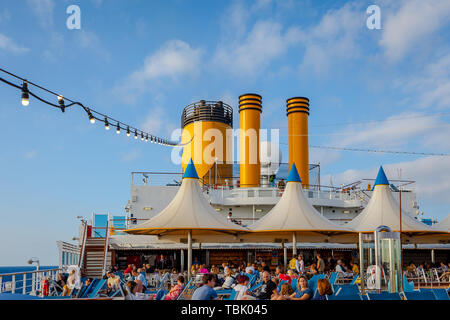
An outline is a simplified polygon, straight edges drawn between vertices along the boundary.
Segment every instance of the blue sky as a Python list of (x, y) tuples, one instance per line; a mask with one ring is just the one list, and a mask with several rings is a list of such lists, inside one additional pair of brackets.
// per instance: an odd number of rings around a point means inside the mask
[[(21, 0), (3, 2), (0, 6), (0, 66), (114, 117), (155, 134), (168, 137), (179, 125), (181, 111), (187, 104), (202, 99), (223, 100), (235, 108), (235, 128), (239, 124), (236, 108), (238, 96), (246, 92), (256, 92), (263, 96), (262, 128), (280, 128), (280, 142), (287, 142), (287, 122), (285, 112), (285, 99), (294, 96), (310, 97), (310, 145), (446, 153), (450, 153), (450, 42), (450, 5), (448, 1), (269, 1), (85, 1)], [(70, 241), (77, 233), (77, 215), (89, 216), (91, 212), (120, 214), (129, 199), (130, 171), (179, 171), (179, 166), (170, 163), (171, 148), (149, 144), (107, 131), (100, 125), (91, 125), (83, 111), (74, 108), (63, 114), (32, 99), (28, 108), (21, 107), (19, 92), (0, 84), (0, 121), (2, 129), (0, 161), (0, 265), (22, 265), (30, 256), (39, 256), (43, 264), (57, 263), (56, 240)], [(334, 185), (374, 177), (380, 164), (385, 166), (388, 178), (398, 179), (397, 169), (402, 168), (402, 178), (415, 180), (420, 205), (425, 217), (441, 219), (450, 212), (450, 157), (440, 157), (363, 153), (311, 149), (310, 162), (321, 162), (323, 183), (328, 183), (331, 174)], [(381, 9), (381, 30), (370, 30), (366, 27), (367, 7), (376, 3)], [(74, 3), (81, 7), (81, 30), (68, 30), (66, 8)], [(282, 144), (283, 160), (287, 161), (287, 146)]]

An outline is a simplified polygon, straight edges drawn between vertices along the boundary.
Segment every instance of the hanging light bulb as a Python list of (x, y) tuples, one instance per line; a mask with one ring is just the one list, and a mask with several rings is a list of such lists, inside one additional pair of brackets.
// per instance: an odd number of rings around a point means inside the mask
[(148, 141), (149, 137), (148, 139), (148, 135), (147, 133), (145, 140), (147, 143)]
[(118, 134), (120, 134), (120, 123), (117, 123), (117, 127), (116, 132)]
[(141, 133), (141, 138), (142, 142), (144, 140), (144, 136), (142, 131)]
[(104, 120), (105, 124), (105, 129), (108, 130), (110, 129), (109, 124), (109, 123), (106, 117), (105, 118), (105, 122)]
[(58, 102), (62, 112), (64, 113), (65, 111), (65, 106), (63, 97), (60, 95), (58, 95)]
[(130, 130), (128, 125), (127, 130), (127, 135), (129, 138), (130, 134)]
[(137, 139), (138, 138), (137, 134), (137, 130), (135, 128), (135, 133), (134, 138)]
[(95, 123), (95, 119), (89, 109), (88, 110), (88, 116), (91, 123), (93, 124)]
[(22, 105), (24, 106), (28, 106), (29, 104), (29, 98), (28, 87), (27, 82), (23, 82), (22, 91), (22, 99), (21, 97)]

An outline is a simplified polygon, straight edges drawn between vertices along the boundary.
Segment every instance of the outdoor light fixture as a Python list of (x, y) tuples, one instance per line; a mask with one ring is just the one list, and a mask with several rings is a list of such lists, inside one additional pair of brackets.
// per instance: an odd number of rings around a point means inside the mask
[(118, 134), (120, 134), (120, 125), (118, 122), (116, 132)]
[(65, 111), (65, 106), (63, 97), (60, 95), (58, 95), (57, 100), (58, 98), (58, 102), (62, 112), (64, 113)]
[(135, 133), (134, 138), (137, 139), (138, 138), (137, 134), (137, 130), (135, 128)]
[(95, 119), (90, 111), (88, 109), (88, 114), (90, 122), (93, 124), (95, 123)]
[(142, 142), (144, 140), (144, 136), (142, 131), (141, 133), (141, 138)]
[(128, 126), (127, 128), (127, 135), (129, 138), (130, 134), (130, 130)]
[(106, 117), (105, 118), (105, 129), (108, 130), (110, 129), (109, 124), (109, 123)]
[(29, 104), (29, 98), (28, 87), (27, 82), (23, 82), (22, 91), (22, 105), (24, 106), (28, 106)]

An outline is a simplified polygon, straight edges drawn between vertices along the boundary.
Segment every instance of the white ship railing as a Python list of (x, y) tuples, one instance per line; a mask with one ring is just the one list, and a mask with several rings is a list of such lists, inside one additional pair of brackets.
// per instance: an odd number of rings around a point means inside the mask
[(83, 220), (82, 222), (83, 226), (83, 238), (81, 244), (81, 248), (80, 256), (78, 264), (80, 271), (83, 267), (85, 251), (86, 244), (87, 238), (87, 222)]
[(59, 268), (55, 269), (37, 270), (32, 271), (12, 273), (4, 274), (0, 274), (0, 293), (24, 294), (37, 295), (42, 292), (42, 288), (44, 279), (50, 279), (56, 281), (57, 273), (64, 271)]
[(104, 251), (104, 256), (103, 263), (102, 276), (104, 276), (106, 274), (107, 264), (108, 248), (109, 244), (109, 235), (110, 231), (109, 229), (110, 221), (110, 216), (108, 212), (108, 216), (106, 228), (105, 242)]

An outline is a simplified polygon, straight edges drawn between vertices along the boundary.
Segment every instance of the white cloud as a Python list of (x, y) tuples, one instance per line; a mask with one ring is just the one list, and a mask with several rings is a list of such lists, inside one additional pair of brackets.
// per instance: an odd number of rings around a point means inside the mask
[(321, 75), (329, 71), (334, 63), (345, 60), (350, 60), (359, 57), (361, 49), (358, 43), (365, 28), (365, 13), (359, 4), (349, 3), (336, 10), (329, 10), (322, 18), (319, 23), (306, 30), (302, 34), (302, 42), (305, 47), (305, 53), (302, 62), (300, 66), (300, 70), (311, 70), (317, 75)]
[(425, 108), (450, 109), (450, 54), (445, 54), (434, 59), (434, 62), (425, 65), (420, 73), (413, 77), (409, 77), (398, 81), (398, 87), (416, 99), (418, 107)]
[(300, 30), (294, 27), (290, 28), (283, 32), (282, 24), (270, 21), (258, 21), (247, 35), (242, 38), (236, 38), (231, 40), (222, 41), (218, 47), (214, 59), (214, 63), (236, 75), (248, 77), (256, 74), (266, 68), (270, 62), (285, 53), (290, 46), (294, 45), (300, 41)]
[(405, 56), (408, 52), (427, 45), (432, 37), (431, 35), (450, 22), (450, 2), (447, 0), (435, 0), (431, 1), (413, 0), (408, 0), (402, 2), (399, 8), (395, 12), (391, 13), (382, 9), (382, 25), (383, 33), (379, 44), (385, 48), (385, 54), (390, 60), (395, 61), (400, 59)]
[(2, 34), (0, 34), (0, 49), (3, 50), (15, 53), (24, 53), (29, 51), (29, 49), (25, 47), (23, 47), (15, 43), (14, 40), (11, 39)]
[(29, 6), (32, 10), (34, 14), (38, 17), (40, 24), (45, 28), (51, 27), (53, 24), (53, 12), (55, 4), (54, 4), (53, 0), (27, 0), (27, 2)]
[[(148, 80), (156, 80), (167, 78), (176, 81), (182, 76), (188, 76), (193, 77), (199, 73), (201, 66), (201, 59), (203, 50), (199, 48), (193, 48), (186, 42), (179, 40), (172, 40), (167, 42), (159, 49), (154, 53), (146, 57), (144, 63), (143, 67), (138, 70), (133, 72), (122, 85), (116, 88), (116, 92), (126, 101), (131, 103), (135, 101), (137, 96), (145, 91), (148, 86)], [(155, 85), (154, 81), (151, 84)]]
[(122, 153), (121, 160), (121, 161), (126, 162), (130, 162), (135, 160), (141, 157), (141, 153), (140, 150), (133, 150), (133, 151), (126, 153)]
[(431, 147), (446, 148), (450, 148), (450, 142), (445, 138), (447, 133), (450, 134), (450, 125), (436, 117), (428, 117), (421, 113), (404, 113), (388, 117), (385, 121), (351, 125), (348, 126), (342, 130), (335, 133), (337, 137), (332, 143), (333, 145), (344, 146), (364, 146), (388, 148), (404, 146), (413, 141), (417, 144), (427, 148)]

